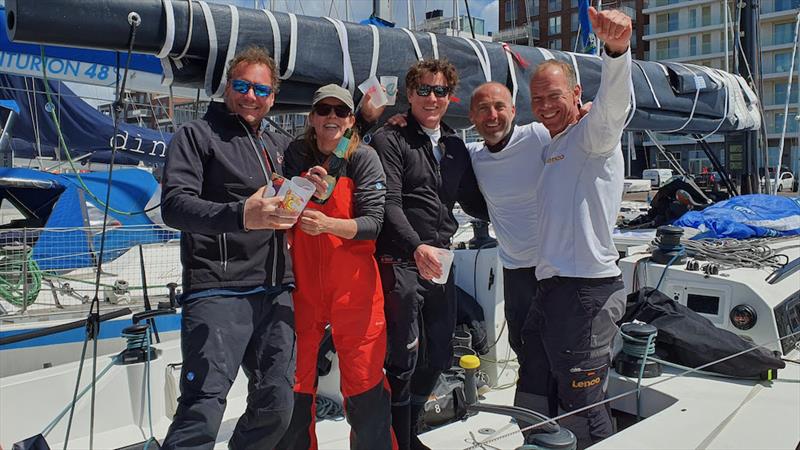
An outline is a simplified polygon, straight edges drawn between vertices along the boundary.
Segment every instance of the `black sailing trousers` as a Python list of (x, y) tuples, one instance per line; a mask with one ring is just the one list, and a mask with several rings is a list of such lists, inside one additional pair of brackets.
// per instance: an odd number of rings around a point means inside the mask
[(228, 445), (233, 449), (271, 449), (277, 444), (289, 424), (292, 413), (295, 358), (294, 314), (290, 292), (286, 289), (270, 293), (260, 293), (244, 296), (225, 296), (200, 298), (183, 304), (181, 333), (183, 361), (180, 384), (181, 395), (176, 413), (162, 448), (167, 449), (213, 449), (226, 405), (226, 397), (241, 365), (249, 380), (246, 412), (238, 420)]

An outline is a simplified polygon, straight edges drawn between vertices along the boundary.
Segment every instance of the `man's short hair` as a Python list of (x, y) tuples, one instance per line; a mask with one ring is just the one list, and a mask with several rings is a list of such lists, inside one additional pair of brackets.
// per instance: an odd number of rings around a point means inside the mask
[(535, 70), (531, 78), (532, 79), (541, 73), (548, 69), (553, 68), (561, 69), (562, 73), (566, 76), (569, 88), (574, 89), (577, 85), (577, 78), (573, 66), (565, 61), (550, 59), (552, 60), (547, 60), (539, 64)]
[(420, 85), (420, 81), (423, 76), (428, 73), (433, 74), (440, 73), (444, 75), (451, 93), (455, 91), (459, 81), (458, 75), (455, 66), (446, 60), (442, 59), (432, 59), (419, 61), (412, 65), (408, 71), (405, 78), (406, 89), (410, 90), (414, 90)]
[(241, 63), (252, 64), (263, 64), (269, 68), (271, 75), (271, 80), (273, 91), (277, 93), (279, 87), (280, 81), (275, 62), (268, 52), (263, 47), (257, 46), (250, 46), (236, 54), (229, 64), (227, 69), (226, 76), (228, 80), (232, 79), (234, 69)]

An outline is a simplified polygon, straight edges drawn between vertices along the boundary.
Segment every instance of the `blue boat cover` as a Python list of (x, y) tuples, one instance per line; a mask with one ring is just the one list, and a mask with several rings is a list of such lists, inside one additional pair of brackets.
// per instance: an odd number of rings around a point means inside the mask
[(692, 239), (711, 238), (731, 238), (742, 239), (758, 237), (772, 237), (800, 235), (800, 197), (793, 198), (761, 194), (736, 196), (728, 200), (717, 203), (701, 211), (690, 211), (673, 223), (678, 226), (696, 228), (701, 232)]
[[(54, 108), (60, 122), (60, 128), (67, 146), (73, 158), (88, 153), (92, 153), (91, 161), (104, 162), (109, 161), (114, 126), (112, 118), (98, 111), (75, 94), (63, 83), (56, 81), (48, 81), (53, 105), (49, 105), (43, 80), (0, 72), (0, 99), (16, 101), (20, 119), (14, 123), (12, 131), (12, 147), (18, 157), (32, 157), (38, 154), (36, 144), (38, 139), (43, 156), (53, 157), (59, 145), (58, 128), (48, 108)], [(116, 144), (119, 151), (114, 162), (124, 164), (136, 164), (141, 161), (163, 164), (166, 150), (171, 134), (123, 123), (118, 128)]]
[[(45, 229), (39, 233), (33, 247), (33, 258), (42, 270), (67, 270), (95, 265), (99, 253), (101, 233), (78, 227), (87, 227), (86, 201), (102, 210), (104, 205), (101, 199), (105, 198), (108, 174), (103, 172), (80, 174), (55, 174), (20, 168), (0, 168), (0, 199), (13, 198), (41, 217), (46, 217)], [(159, 185), (150, 173), (139, 169), (117, 169), (113, 174), (110, 200), (109, 223), (114, 223), (107, 229), (104, 261), (112, 260), (135, 245), (162, 242), (176, 238), (178, 233), (158, 229), (143, 211)], [(50, 182), (50, 188), (22, 188), (3, 184), (2, 179), (34, 180)], [(76, 230), (63, 230), (75, 226)], [(48, 232), (48, 228), (59, 229)], [(130, 227), (140, 226), (132, 231)]]

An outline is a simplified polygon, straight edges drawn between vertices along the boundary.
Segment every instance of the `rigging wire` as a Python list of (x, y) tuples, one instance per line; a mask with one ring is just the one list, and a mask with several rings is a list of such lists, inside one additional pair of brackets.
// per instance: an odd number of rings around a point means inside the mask
[[(114, 164), (117, 147), (112, 146), (108, 175), (106, 197), (103, 213), (103, 220), (95, 282), (95, 291), (89, 307), (89, 315), (86, 321), (86, 330), (75, 389), (73, 393), (73, 403), (70, 409), (70, 415), (64, 442), (64, 450), (67, 449), (79, 386), (88, 340), (91, 339), (93, 343), (91, 393), (89, 428), (89, 450), (93, 450), (97, 376), (97, 355), (98, 335), (100, 331), (100, 315), (99, 288), (106, 243), (110, 195)], [(114, 102), (114, 138), (117, 133), (120, 119), (125, 111), (124, 95), (137, 29), (141, 22), (141, 18), (138, 13), (131, 11), (128, 15), (127, 20), (130, 26), (129, 44), (123, 77), (120, 85), (118, 77), (117, 101)], [(46, 67), (46, 59), (44, 49), (42, 46), (42, 68)], [(45, 87), (48, 92), (48, 101), (50, 101), (49, 90), (45, 73)], [(63, 137), (59, 130), (59, 139), (63, 144)], [(54, 113), (52, 118), (57, 121)]]

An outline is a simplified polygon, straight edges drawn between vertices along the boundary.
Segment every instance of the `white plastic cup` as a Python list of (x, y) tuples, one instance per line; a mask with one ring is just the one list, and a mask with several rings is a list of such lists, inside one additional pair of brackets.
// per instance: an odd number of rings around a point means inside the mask
[(392, 106), (396, 103), (398, 76), (380, 76), (380, 84), (385, 88), (385, 92), (388, 99), (386, 104), (388, 106)]
[(446, 284), (447, 282), (454, 257), (454, 251), (447, 249), (438, 249), (438, 259), (440, 263), (442, 271), (442, 277), (433, 278), (432, 282), (439, 284)]
[(281, 204), (282, 209), (290, 212), (299, 214), (305, 207), (316, 189), (314, 184), (310, 181), (303, 177), (295, 176), (289, 181), (284, 183), (281, 189), (283, 193), (283, 200)]
[(377, 77), (373, 76), (363, 81), (358, 87), (364, 95), (369, 94), (371, 97), (370, 103), (376, 108), (386, 105), (388, 101), (388, 99)]

